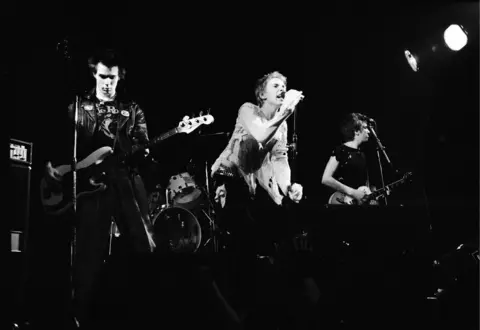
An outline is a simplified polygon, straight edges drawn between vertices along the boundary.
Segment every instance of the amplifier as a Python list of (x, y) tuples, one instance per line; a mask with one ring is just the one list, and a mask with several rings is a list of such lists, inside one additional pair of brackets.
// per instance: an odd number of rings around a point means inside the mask
[(28, 166), (32, 166), (33, 143), (14, 139), (10, 139), (10, 161)]
[(11, 219), (10, 217), (11, 249), (12, 252), (23, 252), (26, 248), (26, 240), (25, 236), (27, 233), (30, 214), (30, 192), (33, 148), (33, 143), (10, 138), (10, 166), (9, 171), (10, 189), (9, 194), (11, 198), (10, 209)]

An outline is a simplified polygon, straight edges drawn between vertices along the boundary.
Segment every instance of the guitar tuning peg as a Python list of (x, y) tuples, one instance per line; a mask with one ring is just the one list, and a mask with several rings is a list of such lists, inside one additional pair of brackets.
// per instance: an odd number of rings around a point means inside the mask
[(189, 116), (184, 116), (183, 119), (183, 121), (187, 121), (189, 118)]
[(200, 118), (203, 114), (203, 110), (202, 109), (199, 113)]
[(207, 111), (207, 115), (210, 115), (211, 109), (210, 107)]

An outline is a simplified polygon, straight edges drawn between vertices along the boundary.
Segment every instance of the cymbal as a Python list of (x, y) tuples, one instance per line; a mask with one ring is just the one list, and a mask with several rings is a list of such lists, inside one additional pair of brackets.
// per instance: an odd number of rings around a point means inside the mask
[(228, 136), (226, 137), (230, 136), (231, 133), (229, 132), (216, 132), (218, 133), (202, 134), (198, 135), (201, 137), (218, 136)]

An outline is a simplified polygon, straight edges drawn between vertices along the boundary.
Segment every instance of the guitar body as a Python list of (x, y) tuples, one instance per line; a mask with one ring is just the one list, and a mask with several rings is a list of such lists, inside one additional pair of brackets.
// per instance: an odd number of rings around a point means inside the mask
[(337, 191), (331, 195), (328, 201), (328, 204), (335, 205), (361, 205), (365, 204), (372, 205), (378, 205), (378, 198), (389, 194), (390, 190), (396, 186), (402, 184), (408, 180), (412, 176), (412, 172), (407, 172), (402, 179), (395, 181), (380, 189), (373, 189), (373, 192), (368, 186), (363, 186), (356, 188), (361, 190), (366, 194), (361, 202), (356, 201), (355, 199), (343, 193)]
[[(341, 192), (337, 191), (330, 196), (330, 197), (328, 201), (328, 204), (333, 205), (360, 205), (364, 204), (363, 202), (359, 202), (352, 197)], [(372, 192), (370, 188), (366, 186), (362, 186), (358, 188), (358, 189), (362, 190), (366, 195), (370, 195)], [(368, 203), (371, 204), (373, 203)]]
[[(77, 200), (83, 197), (105, 190), (107, 187), (104, 170), (106, 166), (104, 160), (113, 153), (111, 147), (104, 147), (98, 149), (81, 161), (77, 163), (77, 177), (76, 184)], [(46, 213), (50, 215), (61, 215), (72, 207), (73, 179), (73, 173), (70, 165), (62, 165), (57, 168), (62, 176), (61, 182), (49, 182), (43, 177), (40, 183), (40, 195), (42, 204)]]

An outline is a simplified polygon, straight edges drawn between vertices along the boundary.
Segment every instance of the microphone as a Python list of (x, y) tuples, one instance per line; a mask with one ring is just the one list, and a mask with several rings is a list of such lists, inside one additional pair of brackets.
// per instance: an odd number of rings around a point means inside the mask
[(365, 122), (366, 120), (367, 124), (371, 124), (376, 125), (376, 121), (372, 118), (365, 116)]

